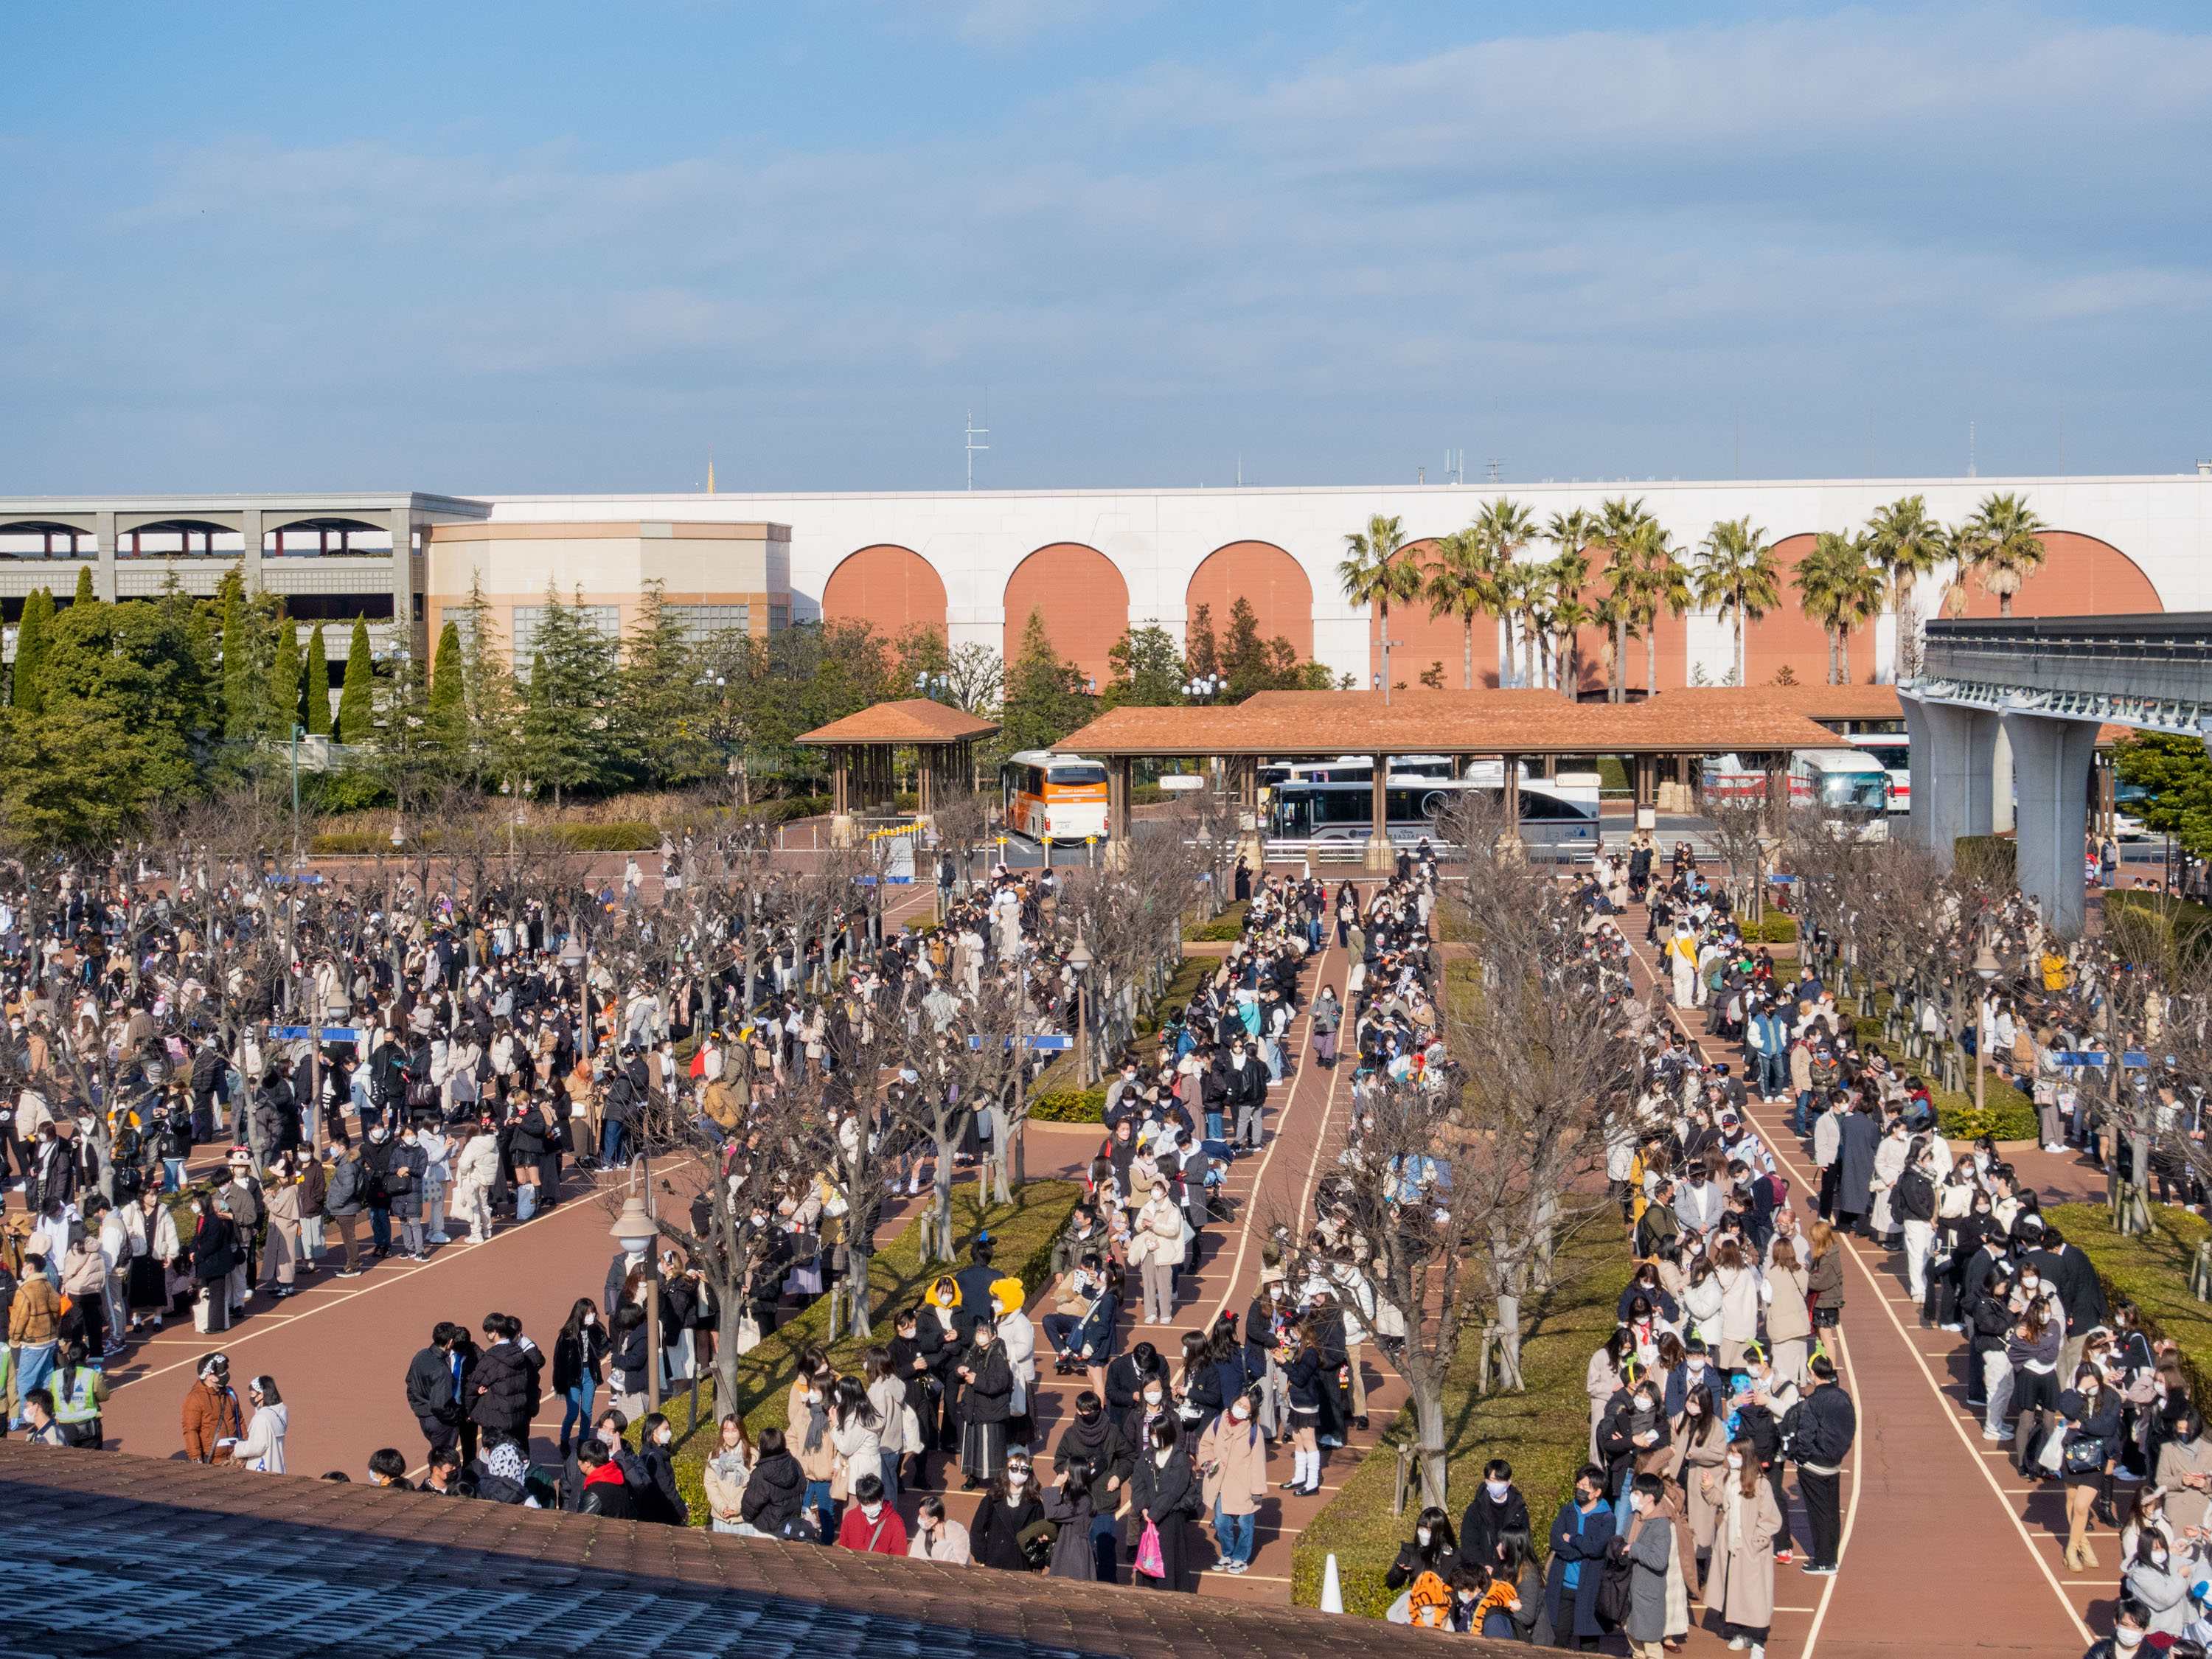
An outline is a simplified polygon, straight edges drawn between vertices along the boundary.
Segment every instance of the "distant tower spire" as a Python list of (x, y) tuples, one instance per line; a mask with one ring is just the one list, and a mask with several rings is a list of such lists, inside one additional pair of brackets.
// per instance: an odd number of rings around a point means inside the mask
[(712, 495), (715, 493), (714, 463), (710, 447), (707, 476), (707, 493)]

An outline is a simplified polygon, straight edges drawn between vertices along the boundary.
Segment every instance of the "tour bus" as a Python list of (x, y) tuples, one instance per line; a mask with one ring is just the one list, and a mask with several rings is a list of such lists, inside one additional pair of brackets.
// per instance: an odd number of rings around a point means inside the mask
[[(1889, 776), (1880, 759), (1853, 747), (1793, 751), (1789, 773), (1792, 806), (1818, 806), (1828, 821), (1838, 829), (1856, 825), (1862, 839), (1876, 840), (1887, 838)], [(1703, 766), (1704, 792), (1707, 800), (1763, 799), (1765, 792), (1765, 774), (1745, 766), (1735, 754), (1709, 757)]]
[(1101, 761), (1044, 750), (1025, 750), (1012, 755), (1001, 768), (1003, 822), (1008, 830), (1042, 843), (1080, 842), (1090, 837), (1105, 838), (1108, 832), (1107, 769)]
[[(1362, 781), (1291, 781), (1278, 786), (1266, 819), (1269, 838), (1304, 842), (1364, 842), (1373, 834), (1371, 768)], [(1557, 780), (1528, 780), (1521, 784), (1521, 832), (1524, 841), (1546, 845), (1594, 844), (1600, 836), (1595, 775), (1588, 786), (1562, 786)], [(1434, 820), (1458, 799), (1473, 794), (1499, 801), (1503, 795), (1503, 780), (1453, 779), (1398, 774), (1394, 769), (1386, 787), (1387, 835), (1391, 841), (1410, 844), (1437, 833)]]
[(1848, 739), (1852, 746), (1875, 758), (1887, 772), (1889, 782), (1888, 811), (1892, 815), (1909, 811), (1911, 788), (1909, 761), (1909, 734), (1902, 732), (1856, 735)]

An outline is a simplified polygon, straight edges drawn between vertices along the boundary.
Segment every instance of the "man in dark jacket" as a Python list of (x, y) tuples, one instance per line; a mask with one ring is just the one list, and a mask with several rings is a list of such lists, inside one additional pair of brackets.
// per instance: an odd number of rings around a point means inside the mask
[(1792, 1455), (1799, 1466), (1799, 1485), (1806, 1506), (1811, 1536), (1805, 1572), (1824, 1576), (1835, 1574), (1841, 1531), (1839, 1498), (1840, 1467), (1856, 1439), (1855, 1405), (1838, 1381), (1834, 1363), (1823, 1354), (1813, 1359), (1809, 1369), (1812, 1390), (1796, 1410), (1796, 1423), (1792, 1426)]
[(1133, 1470), (1133, 1454), (1112, 1416), (1106, 1413), (1097, 1395), (1086, 1389), (1077, 1395), (1074, 1419), (1065, 1431), (1053, 1457), (1054, 1474), (1066, 1472), (1068, 1494), (1087, 1493), (1090, 1500), (1091, 1534), (1097, 1582), (1115, 1583), (1119, 1537), (1116, 1512)]
[(634, 1518), (635, 1511), (622, 1471), (611, 1461), (605, 1449), (596, 1438), (586, 1438), (576, 1450), (576, 1460), (583, 1478), (578, 1505), (578, 1513), (620, 1519)]
[(526, 1443), (540, 1399), (539, 1376), (545, 1362), (543, 1353), (522, 1337), (520, 1322), (514, 1316), (495, 1313), (486, 1315), (482, 1328), (489, 1340), (478, 1360), (469, 1393), (468, 1415), (483, 1431), (501, 1433)]
[(1493, 1568), (1503, 1557), (1498, 1540), (1506, 1532), (1515, 1532), (1525, 1538), (1531, 1534), (1530, 1519), (1525, 1498), (1513, 1481), (1511, 1466), (1504, 1459), (1492, 1459), (1486, 1467), (1484, 1486), (1468, 1505), (1462, 1516), (1459, 1536), (1461, 1559), (1473, 1565)]
[(431, 1344), (414, 1356), (405, 1376), (407, 1402), (432, 1450), (458, 1446), (466, 1382), (461, 1362), (455, 1353), (455, 1340), (461, 1328), (449, 1322), (439, 1322), (431, 1333)]
[(1129, 1352), (1116, 1358), (1105, 1368), (1105, 1406), (1109, 1415), (1117, 1421), (1138, 1404), (1145, 1382), (1151, 1380), (1167, 1382), (1169, 1368), (1152, 1341), (1139, 1341)]
[(740, 1518), (764, 1535), (782, 1538), (811, 1537), (811, 1531), (800, 1519), (807, 1483), (798, 1460), (788, 1451), (783, 1431), (770, 1426), (763, 1431), (759, 1443), (760, 1459), (747, 1484), (740, 1505)]
[[(2045, 1222), (2032, 1231), (2024, 1218), (2018, 1228), (2023, 1243), (2030, 1246), (2025, 1260), (2036, 1267), (2044, 1281), (2056, 1287), (2066, 1315), (2066, 1331), (2058, 1376), (2070, 1379), (2079, 1364), (2088, 1332), (2106, 1322), (2109, 1310), (2098, 1273), (2078, 1249), (2069, 1246), (2057, 1229)], [(2042, 1248), (2034, 1248), (2039, 1233)]]
[(1594, 1465), (1585, 1467), (1577, 1476), (1572, 1498), (1560, 1508), (1551, 1526), (1545, 1610), (1556, 1633), (1557, 1645), (1593, 1650), (1604, 1632), (1595, 1608), (1606, 1552), (1614, 1534), (1614, 1515), (1603, 1501), (1606, 1472)]

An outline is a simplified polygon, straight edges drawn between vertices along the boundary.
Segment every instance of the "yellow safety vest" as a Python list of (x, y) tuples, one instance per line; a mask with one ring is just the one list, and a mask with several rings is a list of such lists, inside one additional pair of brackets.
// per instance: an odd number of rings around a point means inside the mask
[(98, 1409), (93, 1399), (94, 1383), (99, 1374), (87, 1365), (76, 1368), (77, 1391), (74, 1397), (59, 1387), (61, 1372), (54, 1372), (55, 1420), (65, 1424), (73, 1424), (91, 1420), (98, 1416)]

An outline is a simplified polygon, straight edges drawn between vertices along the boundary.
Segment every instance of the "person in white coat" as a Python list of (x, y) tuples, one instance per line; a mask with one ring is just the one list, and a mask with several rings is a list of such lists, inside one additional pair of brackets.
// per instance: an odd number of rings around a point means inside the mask
[[(1004, 1346), (1014, 1382), (1011, 1402), (1010, 1444), (1034, 1438), (1031, 1403), (1038, 1374), (1035, 1356), (1036, 1335), (1032, 1322), (1023, 1310), (1025, 1289), (1019, 1278), (1011, 1277), (993, 1283), (991, 1291), (999, 1340)], [(1026, 1427), (1033, 1431), (1025, 1437), (1018, 1431)]]
[(244, 1437), (233, 1453), (240, 1467), (256, 1473), (286, 1474), (284, 1442), (288, 1428), (288, 1410), (272, 1378), (264, 1375), (253, 1379), (249, 1385), (249, 1396), (255, 1411)]
[(494, 1229), (489, 1194), (498, 1173), (497, 1137), (479, 1126), (465, 1146), (453, 1164), (455, 1214), (470, 1224), (469, 1243), (488, 1243)]

